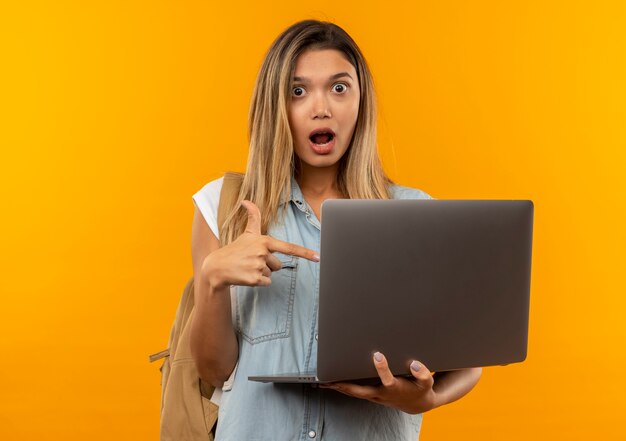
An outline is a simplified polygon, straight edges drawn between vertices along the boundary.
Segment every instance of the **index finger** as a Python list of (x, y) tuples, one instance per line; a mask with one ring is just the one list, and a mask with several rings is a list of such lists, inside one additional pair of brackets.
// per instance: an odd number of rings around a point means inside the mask
[(421, 363), (414, 359), (410, 366), (410, 370), (418, 385), (423, 388), (429, 388), (434, 384), (434, 380), (428, 368)]
[(287, 242), (286, 242), (270, 237), (269, 240), (268, 248), (270, 252), (282, 252), (280, 253), (301, 257), (315, 262), (319, 262), (320, 258), (317, 252), (301, 246)]

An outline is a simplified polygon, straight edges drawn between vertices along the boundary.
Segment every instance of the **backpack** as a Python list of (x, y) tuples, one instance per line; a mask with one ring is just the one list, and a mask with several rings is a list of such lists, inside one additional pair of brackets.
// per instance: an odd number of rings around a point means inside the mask
[[(217, 422), (219, 407), (210, 400), (215, 388), (200, 379), (193, 359), (191, 355), (190, 342), (191, 320), (194, 313), (194, 281), (193, 276), (187, 283), (182, 294), (171, 331), (167, 349), (149, 356), (150, 362), (165, 359), (160, 367), (161, 377), (160, 441), (201, 440), (214, 440), (215, 429)], [(221, 226), (237, 200), (243, 179), (243, 173), (225, 173), (218, 209), (218, 225)]]

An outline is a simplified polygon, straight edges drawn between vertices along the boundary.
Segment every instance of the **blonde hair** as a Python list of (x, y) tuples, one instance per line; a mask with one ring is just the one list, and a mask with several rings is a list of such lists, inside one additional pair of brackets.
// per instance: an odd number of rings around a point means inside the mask
[(357, 73), (360, 91), (360, 103), (358, 116), (351, 143), (340, 161), (337, 179), (337, 188), (347, 198), (370, 199), (388, 199), (391, 180), (384, 174), (377, 150), (377, 107), (373, 80), (365, 59), (355, 42), (343, 29), (332, 23), (313, 20), (306, 20), (294, 24), (281, 33), (273, 43), (266, 55), (256, 79), (249, 114), (249, 152), (246, 173), (236, 203), (220, 228), (220, 239), (223, 246), (232, 242), (244, 231), (247, 221), (247, 211), (239, 204), (245, 199), (253, 201), (259, 208), (262, 215), (262, 233), (266, 233), (270, 224), (278, 219), (281, 200), (291, 192), (291, 176), (298, 173), (298, 159), (294, 152), (287, 111), (291, 96), (291, 85), (297, 57), (307, 49), (338, 49), (354, 67)]

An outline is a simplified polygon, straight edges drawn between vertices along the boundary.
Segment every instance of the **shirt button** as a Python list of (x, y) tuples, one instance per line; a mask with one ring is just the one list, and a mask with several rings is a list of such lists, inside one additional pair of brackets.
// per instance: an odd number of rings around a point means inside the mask
[(315, 334), (315, 339), (317, 342), (318, 338), (318, 334)]
[(315, 438), (316, 436), (316, 432), (313, 430), (309, 431), (308, 434), (309, 438)]

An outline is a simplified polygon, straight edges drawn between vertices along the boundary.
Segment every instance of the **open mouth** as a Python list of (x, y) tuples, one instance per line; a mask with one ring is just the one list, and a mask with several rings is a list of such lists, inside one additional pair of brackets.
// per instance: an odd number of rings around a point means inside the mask
[(335, 137), (335, 133), (330, 129), (325, 128), (321, 129), (317, 129), (313, 131), (309, 137), (310, 141), (315, 144), (322, 146), (327, 144), (331, 142)]

